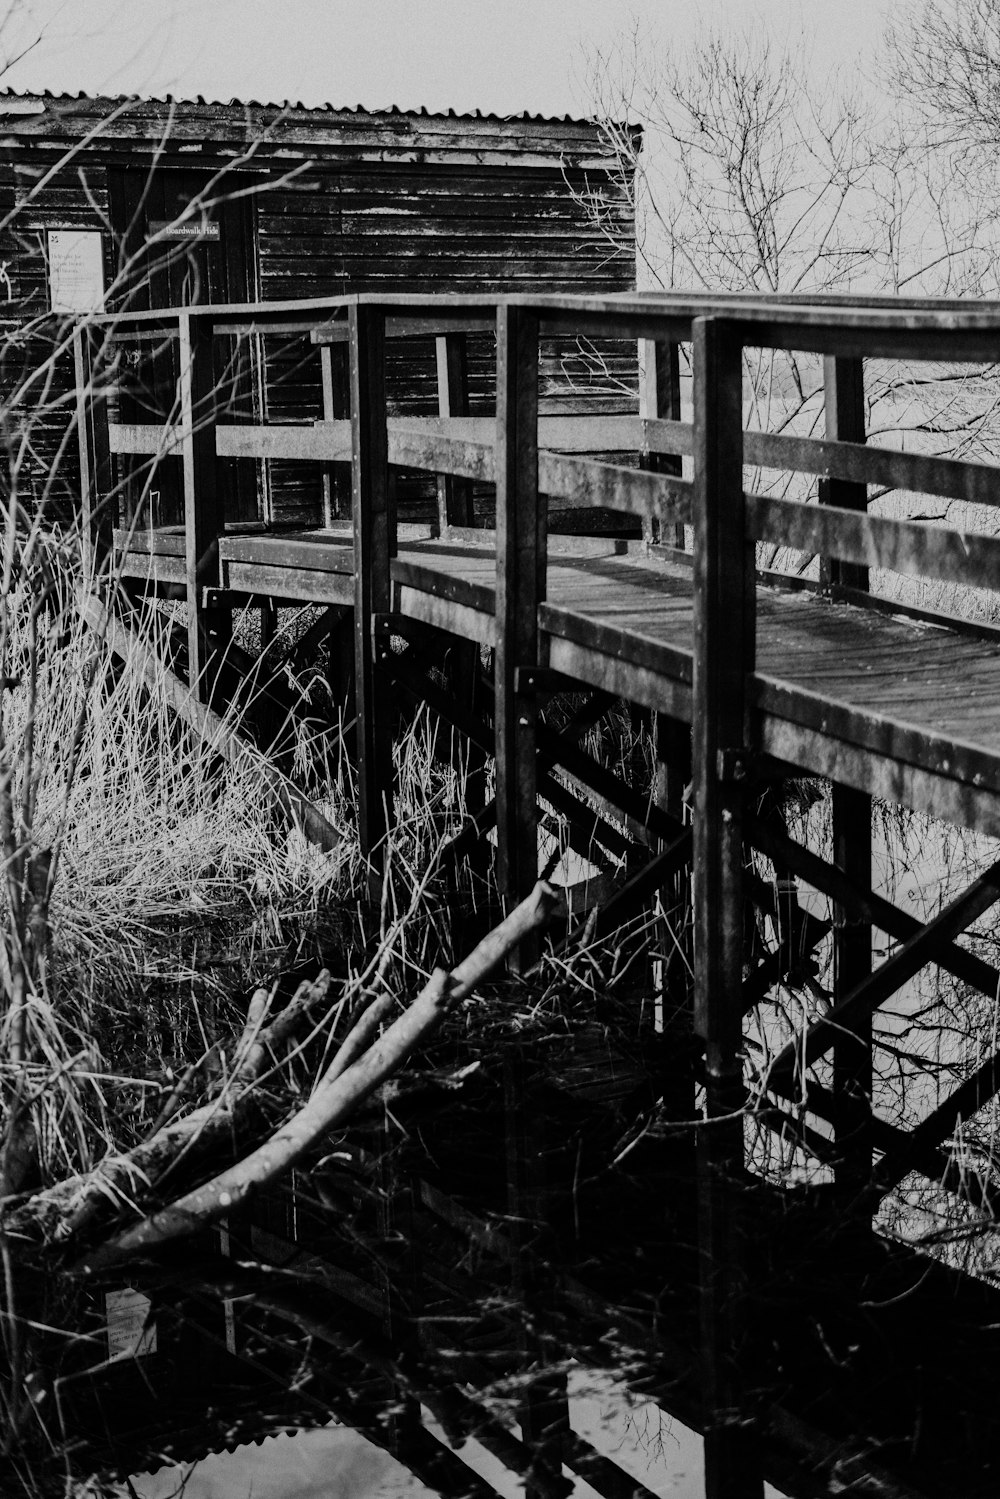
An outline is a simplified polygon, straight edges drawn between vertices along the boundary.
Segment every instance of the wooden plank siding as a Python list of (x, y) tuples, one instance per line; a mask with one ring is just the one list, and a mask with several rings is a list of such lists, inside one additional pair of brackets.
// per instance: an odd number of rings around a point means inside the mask
[[(274, 302), (363, 291), (619, 292), (634, 287), (634, 225), (630, 195), (597, 127), (581, 121), (272, 105), (0, 94), (0, 208), (20, 281), (13, 321), (27, 337), (6, 341), (0, 378), (9, 394), (47, 357), (61, 324), (32, 327), (48, 311), (45, 230), (70, 226), (104, 231), (106, 284), (111, 287), (121, 260), (140, 255), (148, 221), (172, 217), (168, 182), (186, 182), (222, 170), (250, 197), (246, 210), (253, 265), (239, 268), (236, 293), (210, 289), (209, 300)], [(237, 420), (310, 423), (324, 415), (320, 356), (305, 334), (245, 343)], [(542, 350), (540, 396), (577, 401), (584, 410), (635, 410), (635, 346), (613, 342), (602, 349), (570, 339), (548, 340)], [(33, 413), (23, 480), (36, 506), (51, 491), (58, 518), (69, 519), (80, 481), (75, 458), (59, 459), (72, 413), (73, 366), (70, 354), (59, 362), (49, 400)], [(317, 525), (323, 513), (323, 476), (304, 467), (270, 459), (261, 467), (258, 499), (236, 470), (221, 471), (229, 519), (247, 518), (259, 504), (265, 519), (287, 526)], [(435, 347), (432, 339), (391, 348), (386, 373), (391, 412), (432, 415), (438, 410)], [(469, 410), (484, 415), (494, 409), (495, 339), (473, 335), (468, 342)], [(171, 392), (178, 377), (175, 358), (137, 344), (124, 349), (136, 386)], [(180, 275), (156, 270), (162, 256), (132, 284), (129, 306), (176, 305)], [(403, 475), (397, 493), (405, 516), (433, 514), (434, 480)], [(167, 463), (158, 482), (160, 524), (180, 521), (179, 467)], [(131, 507), (148, 471), (125, 458), (118, 461), (118, 482), (133, 472)], [(475, 487), (478, 521), (493, 523), (493, 490)], [(588, 203), (595, 204), (620, 245), (593, 229)], [(142, 421), (141, 407), (126, 393), (121, 420)], [(224, 222), (225, 258), (236, 256), (235, 237)], [(192, 246), (169, 246), (175, 265)], [(158, 174), (150, 189), (145, 176), (156, 156)]]
[[(615, 255), (586, 219), (578, 197), (593, 188), (590, 174), (550, 168), (411, 166), (383, 163), (326, 174), (309, 197), (291, 188), (264, 192), (257, 203), (261, 293), (265, 302), (364, 290), (396, 292), (532, 291), (628, 289), (634, 282), (630, 208), (626, 202), (605, 205), (622, 232), (623, 249)], [(540, 399), (577, 397), (585, 408), (605, 410), (635, 409), (621, 387), (636, 388), (635, 350), (615, 343), (581, 347), (574, 337), (546, 341), (540, 363)], [(305, 340), (268, 340), (267, 401), (269, 419), (279, 422), (320, 414), (322, 391), (319, 361)], [(434, 340), (412, 340), (391, 350), (386, 371), (391, 413), (429, 415), (438, 409)], [(274, 463), (275, 519), (287, 524), (308, 524), (317, 514), (319, 476)], [(495, 396), (495, 338), (476, 334), (468, 339), (469, 410), (484, 415), (493, 411)], [(433, 489), (411, 475), (398, 486), (403, 516), (414, 519), (429, 513)], [(480, 486), (473, 497), (479, 522), (492, 523), (492, 492)]]

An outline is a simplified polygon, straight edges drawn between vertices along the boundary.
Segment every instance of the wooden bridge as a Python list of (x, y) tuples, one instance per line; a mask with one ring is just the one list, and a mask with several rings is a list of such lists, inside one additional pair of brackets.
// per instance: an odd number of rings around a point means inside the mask
[[(329, 629), (352, 628), (359, 838), (375, 877), (392, 806), (392, 682), (422, 696), (495, 762), (495, 803), (480, 806), (476, 832), (496, 823), (498, 885), (507, 903), (523, 898), (538, 878), (538, 801), (564, 814), (582, 842), (625, 828), (643, 856), (597, 918), (614, 926), (685, 869), (693, 868), (695, 1031), (705, 1104), (699, 1213), (709, 1495), (760, 1493), (739, 1406), (740, 1251), (724, 1179), (743, 1174), (748, 1086), (761, 1121), (830, 1169), (840, 1215), (868, 1225), (880, 1201), (914, 1171), (992, 1212), (997, 1194), (988, 1181), (968, 1177), (946, 1148), (953, 1133), (1000, 1088), (1000, 1052), (986, 1056), (912, 1128), (872, 1107), (872, 1014), (931, 962), (994, 1003), (1000, 973), (958, 939), (1000, 896), (1000, 867), (991, 868), (926, 926), (872, 890), (872, 796), (993, 837), (1000, 835), (1000, 629), (882, 599), (869, 592), (869, 569), (992, 591), (1000, 578), (1000, 538), (984, 532), (870, 513), (870, 492), (896, 490), (958, 502), (957, 517), (1000, 503), (1000, 468), (866, 443), (864, 360), (978, 365), (1000, 359), (1000, 307), (967, 303), (643, 296), (359, 297), (141, 313), (90, 322), (75, 334), (85, 523), (95, 567), (115, 569), (129, 584), (186, 598), (189, 681), (210, 698), (236, 605), (325, 604)], [(309, 333), (323, 367), (324, 419), (292, 425), (226, 421), (218, 396), (218, 351), (225, 341), (279, 333)], [(296, 534), (226, 525), (219, 474), (221, 459), (351, 466), (350, 523)], [(631, 415), (552, 411), (539, 401), (540, 342), (567, 337), (640, 347), (641, 407)], [(833, 902), (833, 1005), (751, 1073), (744, 1051), (744, 1018), (831, 930), (796, 893), (796, 880)], [(592, 694), (574, 725), (592, 724), (614, 696), (655, 713), (661, 773), (652, 799), (545, 724), (544, 703), (567, 690)], [(743, 429), (745, 348), (820, 356), (824, 372), (824, 436)], [(170, 347), (177, 366), (176, 403), (164, 424), (115, 421), (113, 351), (128, 340)], [(833, 858), (792, 839), (775, 813), (774, 789), (793, 777), (823, 777), (832, 784)], [(435, 340), (439, 399), (435, 414), (393, 416), (386, 366), (396, 340)], [(115, 462), (128, 463), (147, 497), (168, 464), (181, 465), (184, 526), (152, 530), (114, 515)], [(748, 848), (769, 859), (779, 883), (771, 914), (783, 937), (776, 952), (756, 956), (745, 948), (744, 903), (768, 899), (746, 862)], [(466, 340), (496, 332), (496, 410), (471, 416), (463, 371)], [(630, 516), (634, 537), (549, 537), (546, 510), (550, 504)], [(439, 499), (436, 523), (421, 534), (396, 522), (394, 473), (434, 475)], [(451, 689), (393, 640), (454, 642)], [(820, 563), (783, 574), (754, 567), (761, 543)], [(782, 496), (746, 487), (745, 468), (805, 476)], [(492, 699), (473, 686), (481, 646), (493, 650)], [(475, 526), (475, 494), (495, 494), (495, 526)], [(873, 967), (872, 928), (888, 937), (892, 955)], [(683, 409), (681, 368), (690, 367), (693, 411)], [(338, 392), (337, 361), (347, 351), (346, 390)]]

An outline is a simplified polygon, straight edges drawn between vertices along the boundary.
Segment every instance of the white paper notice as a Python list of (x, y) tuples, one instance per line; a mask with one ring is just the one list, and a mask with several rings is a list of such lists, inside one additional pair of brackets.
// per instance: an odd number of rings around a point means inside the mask
[(104, 290), (103, 240), (100, 231), (80, 230), (49, 230), (48, 237), (50, 308), (55, 313), (81, 314), (99, 310), (103, 304)]
[(129, 1287), (105, 1293), (109, 1361), (140, 1357), (157, 1351), (156, 1323), (148, 1322), (151, 1301), (140, 1292)]

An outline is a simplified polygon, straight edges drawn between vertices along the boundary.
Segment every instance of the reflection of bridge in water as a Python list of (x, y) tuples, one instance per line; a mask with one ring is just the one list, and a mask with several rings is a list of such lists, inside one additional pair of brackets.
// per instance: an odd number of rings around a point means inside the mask
[[(475, 1470), (477, 1443), (538, 1495), (565, 1494), (561, 1469), (612, 1499), (648, 1492), (618, 1454), (574, 1432), (570, 1396), (602, 1376), (697, 1430), (703, 1423), (695, 1148), (690, 1132), (650, 1131), (613, 1167), (636, 1110), (658, 1087), (651, 1046), (641, 1067), (608, 1038), (608, 1029), (585, 1024), (560, 1044), (551, 1034), (494, 1055), (459, 1092), (427, 1086), (395, 1098), (386, 1134), (375, 1123), (335, 1148), (330, 1159), (228, 1226), (229, 1262), (206, 1249), (139, 1277), (158, 1325), (157, 1351), (138, 1361), (63, 1380), (60, 1402), (70, 1437), (88, 1436), (77, 1457), (134, 1472), (250, 1441), (262, 1433), (337, 1418), (393, 1454), (435, 1493), (482, 1497), (495, 1491)], [(831, 1231), (830, 1189), (779, 1193), (731, 1186), (727, 1195), (745, 1278), (738, 1366), (746, 1376), (734, 1418), (755, 1423), (761, 1472), (784, 1494), (987, 1494), (994, 1490), (996, 1294), (915, 1254), (851, 1230)]]
[[(1000, 829), (1000, 633), (869, 596), (868, 568), (992, 589), (1000, 551), (995, 537), (868, 513), (869, 487), (896, 488), (982, 505), (997, 503), (997, 471), (984, 465), (891, 451), (865, 443), (863, 359), (990, 361), (1000, 349), (1000, 314), (974, 306), (626, 298), (380, 299), (138, 314), (108, 322), (109, 337), (161, 340), (177, 363), (179, 403), (172, 426), (109, 423), (107, 403), (87, 400), (101, 329), (78, 334), (85, 486), (95, 543), (137, 587), (186, 594), (188, 671), (203, 693), (227, 691), (226, 651), (235, 605), (323, 604), (322, 632), (354, 641), (339, 653), (354, 706), (360, 839), (376, 876), (391, 798), (392, 685), (427, 703), (496, 764), (496, 802), (483, 801), (461, 848), (496, 824), (498, 881), (508, 902), (522, 898), (538, 876), (538, 802), (560, 813), (580, 854), (621, 863), (621, 880), (587, 923), (587, 941), (663, 899), (681, 901), (693, 866), (694, 985), (670, 962), (657, 1026), (641, 1009), (570, 1025), (559, 1065), (546, 1071), (546, 1049), (487, 1080), (457, 1133), (420, 1124), (427, 1157), (407, 1157), (380, 1199), (392, 1224), (351, 1233), (323, 1263), (309, 1311), (329, 1331), (352, 1303), (353, 1352), (315, 1328), (330, 1409), (359, 1383), (358, 1363), (394, 1389), (393, 1439), (430, 1452), (419, 1405), (514, 1440), (482, 1395), (502, 1372), (524, 1375), (514, 1403), (527, 1450), (505, 1449), (539, 1493), (557, 1491), (559, 1460), (573, 1463), (561, 1364), (568, 1355), (590, 1364), (627, 1349), (628, 1378), (705, 1434), (708, 1495), (758, 1494), (763, 1471), (789, 1493), (994, 1493), (996, 1417), (989, 1399), (1000, 1307), (986, 1285), (870, 1232), (878, 1205), (919, 1175), (989, 1219), (996, 1190), (949, 1149), (957, 1127), (990, 1102), (1000, 1082), (1000, 1057), (983, 1054), (913, 1122), (906, 1096), (872, 1110), (873, 1016), (929, 963), (994, 1004), (1000, 974), (959, 939), (1000, 895), (990, 870), (925, 926), (872, 891), (872, 795), (995, 837)], [(306, 426), (233, 425), (218, 419), (213, 340), (311, 328), (330, 392), (326, 419)], [(220, 475), (225, 461), (278, 461), (352, 470), (351, 534), (226, 530)], [(584, 416), (538, 408), (538, 340), (559, 335), (643, 341), (645, 415)], [(817, 352), (825, 357), (825, 438), (742, 430), (743, 347)], [(617, 697), (655, 713), (659, 765), (654, 799), (579, 743)], [(184, 526), (113, 532), (106, 500), (125, 466), (147, 491), (181, 458)], [(391, 418), (385, 390), (395, 339), (437, 340), (440, 411)], [(798, 985), (825, 941), (833, 944), (831, 1008), (784, 1032), (770, 1007), (777, 984)], [(647, 542), (547, 539), (546, 502), (629, 514)], [(789, 778), (829, 780), (833, 853), (790, 837), (785, 818)], [(396, 525), (393, 475), (438, 475), (438, 535), (421, 540)], [(496, 412), (470, 416), (463, 381), (465, 343), (497, 333)], [(757, 1130), (774, 1133), (812, 1186), (766, 1181), (746, 1143), (748, 1096)], [(744, 465), (820, 478), (819, 504), (745, 489)], [(820, 558), (819, 579), (753, 572), (757, 542)], [(381, 1185), (385, 1166), (355, 1153), (343, 1199)], [(682, 421), (678, 348), (690, 349), (695, 407)], [(347, 349), (349, 417), (335, 409), (335, 356)], [(575, 709), (557, 733), (550, 708), (571, 691)], [(352, 1419), (371, 1427), (377, 1399), (366, 1391)], [(888, 938), (892, 953), (873, 967), (872, 929)], [(745, 915), (754, 906), (767, 917), (768, 947)], [(703, 1107), (708, 1122), (696, 1131), (670, 1129)], [(628, 1482), (603, 1467), (603, 1490), (626, 1494)], [(600, 1054), (589, 1082), (573, 1087), (595, 1043)], [(624, 1055), (631, 1089), (608, 1089)], [(503, 1142), (492, 1125), (499, 1097), (507, 1099)], [(479, 669), (482, 646), (493, 650), (492, 685)], [(486, 494), (496, 527), (474, 526)], [(831, 902), (826, 919), (803, 886)], [(638, 1125), (657, 1098), (656, 1128)], [(692, 782), (690, 827), (681, 793)], [(750, 1015), (758, 1051), (743, 1042)]]

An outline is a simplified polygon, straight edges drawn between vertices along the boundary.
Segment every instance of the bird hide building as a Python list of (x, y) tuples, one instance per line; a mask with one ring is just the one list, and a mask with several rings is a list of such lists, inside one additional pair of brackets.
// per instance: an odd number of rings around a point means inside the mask
[[(531, 291), (616, 292), (634, 287), (634, 220), (630, 179), (599, 125), (569, 119), (265, 105), (6, 93), (0, 97), (0, 302), (9, 477), (29, 507), (63, 515), (75, 489), (73, 362), (66, 345), (68, 321), (92, 312), (213, 304), (266, 303), (366, 291), (404, 292)], [(323, 414), (323, 371), (308, 334), (220, 339), (217, 384), (228, 422), (313, 422)], [(223, 461), (227, 521), (316, 526), (331, 509), (318, 478), (275, 461), (257, 465)], [(620, 410), (634, 399), (634, 355), (581, 343), (545, 350), (542, 394), (555, 410)], [(151, 338), (115, 343), (121, 421), (163, 421), (177, 395), (173, 351)], [(393, 356), (402, 409), (438, 410), (434, 341), (410, 341)], [(477, 334), (467, 352), (468, 411), (491, 409), (494, 353), (491, 338)], [(179, 518), (168, 474), (149, 498), (151, 522), (164, 525)], [(128, 509), (128, 466), (119, 458), (118, 482)], [(343, 408), (342, 374), (334, 363), (334, 400)]]

